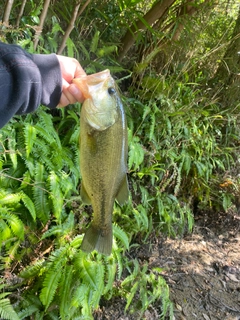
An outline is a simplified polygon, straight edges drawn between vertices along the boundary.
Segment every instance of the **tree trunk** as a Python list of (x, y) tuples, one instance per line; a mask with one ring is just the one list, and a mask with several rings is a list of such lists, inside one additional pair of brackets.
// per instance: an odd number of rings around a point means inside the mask
[(231, 40), (224, 56), (214, 77), (213, 81), (216, 86), (221, 87), (220, 93), (219, 95), (219, 99), (222, 104), (224, 108), (232, 108), (236, 106), (236, 105), (240, 103), (240, 10), (237, 18), (235, 26)]
[[(159, 39), (158, 43), (153, 43), (147, 46), (145, 45), (138, 55), (140, 59), (140, 62), (135, 70), (141, 71), (148, 66), (151, 60), (155, 59), (156, 64), (161, 65), (168, 65), (169, 61), (169, 52), (171, 52), (171, 59), (174, 60), (174, 56), (179, 54), (175, 50), (173, 54), (172, 50), (174, 42), (179, 41), (181, 35), (187, 24), (194, 23), (192, 16), (196, 15), (196, 13), (201, 12), (206, 9), (208, 10), (214, 6), (208, 4), (213, 0), (205, 0), (201, 3), (195, 6), (192, 1), (188, 0), (188, 2), (184, 2), (184, 1), (174, 8), (174, 13), (177, 17), (172, 17), (171, 21), (163, 27), (162, 25), (164, 21), (165, 17), (164, 16), (155, 23), (154, 29), (161, 29), (161, 32), (166, 35)], [(151, 43), (150, 39), (149, 44)]]
[(46, 0), (44, 1), (44, 5), (40, 18), (40, 23), (37, 29), (36, 28), (36, 32), (34, 42), (34, 50), (36, 50), (38, 43), (40, 35), (41, 35), (44, 23), (47, 13), (50, 3), (50, 0)]
[[(120, 50), (118, 60), (121, 61), (126, 54), (134, 43), (139, 33), (145, 30), (146, 30), (147, 26), (142, 21), (142, 20), (138, 20), (137, 22), (132, 25), (125, 35), (121, 41), (122, 45), (122, 47)], [(151, 26), (152, 25), (158, 20), (164, 16), (168, 10), (176, 0), (163, 0), (158, 2), (146, 13), (146, 14), (143, 18), (144, 21), (145, 20), (147, 24)]]
[(21, 6), (20, 11), (17, 18), (16, 26), (18, 29), (20, 22), (20, 21), (22, 17), (26, 3), (27, 0), (23, 0)]
[(2, 22), (7, 25), (9, 25), (9, 19), (11, 11), (14, 1), (15, 0), (8, 0), (6, 3), (4, 13)]
[[(190, 0), (186, 3), (183, 3), (179, 14), (177, 18), (181, 18), (180, 22), (176, 28), (176, 23), (175, 23), (173, 28), (171, 28), (176, 30), (173, 33), (172, 40), (174, 41), (178, 41), (181, 35), (181, 34), (185, 27), (185, 24), (189, 18), (189, 17), (193, 16), (196, 12), (202, 11), (204, 7), (209, 4), (210, 1), (211, 3), (211, 0), (206, 0), (198, 5), (194, 5), (194, 3)], [(212, 3), (211, 5), (211, 9), (213, 7)]]

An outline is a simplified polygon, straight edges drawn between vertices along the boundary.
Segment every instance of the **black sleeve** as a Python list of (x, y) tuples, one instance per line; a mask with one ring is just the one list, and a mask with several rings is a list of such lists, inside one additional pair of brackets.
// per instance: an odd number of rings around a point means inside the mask
[(0, 128), (4, 126), (15, 114), (19, 115), (32, 112), (37, 109), (40, 104), (42, 104), (50, 108), (55, 108), (60, 100), (62, 85), (62, 79), (60, 67), (58, 60), (55, 54), (29, 54), (20, 47), (16, 45), (11, 45), (0, 42)]

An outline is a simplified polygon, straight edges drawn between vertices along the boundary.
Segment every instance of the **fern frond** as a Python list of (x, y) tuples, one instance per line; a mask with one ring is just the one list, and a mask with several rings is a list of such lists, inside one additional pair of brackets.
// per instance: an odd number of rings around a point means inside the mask
[(39, 123), (38, 121), (39, 126), (38, 128), (46, 129), (45, 132), (47, 131), (47, 136), (43, 135), (43, 137), (46, 141), (50, 141), (57, 143), (58, 146), (61, 147), (61, 144), (59, 136), (56, 131), (53, 125), (52, 116), (52, 115), (48, 113), (44, 110), (42, 108), (39, 113)]
[(11, 193), (1, 192), (0, 199), (0, 204), (3, 205), (13, 205), (19, 203), (21, 199), (21, 193)]
[(125, 310), (126, 312), (129, 307), (137, 291), (139, 286), (139, 282), (135, 282), (133, 286), (131, 287), (130, 292), (127, 296), (127, 302), (125, 308)]
[(36, 160), (30, 155), (29, 158), (24, 159), (24, 162), (27, 169), (28, 175), (29, 173), (31, 177), (34, 177), (35, 163)]
[(123, 267), (123, 265), (122, 250), (118, 248), (115, 241), (113, 243), (113, 250), (114, 256), (116, 260), (117, 266), (117, 279), (120, 280), (122, 275), (124, 265)]
[(68, 244), (64, 246), (66, 247), (61, 247), (58, 249), (52, 252), (49, 258), (50, 263), (47, 265), (56, 266), (59, 264), (65, 265), (64, 264), (66, 263), (67, 259), (67, 254), (69, 249), (69, 245)]
[(53, 213), (59, 224), (60, 222), (61, 224), (61, 216), (63, 205), (63, 197), (62, 193), (60, 189), (59, 181), (59, 177), (57, 175), (54, 171), (51, 171), (48, 178), (51, 193), (50, 196), (52, 201), (53, 207)]
[(27, 158), (28, 158), (31, 152), (36, 139), (36, 135), (37, 131), (36, 128), (29, 123), (26, 123), (23, 130), (24, 130), (25, 146), (26, 150), (26, 154)]
[(128, 163), (129, 169), (134, 169), (132, 170), (136, 171), (144, 159), (144, 155), (145, 153), (143, 148), (139, 141), (139, 138), (137, 137), (133, 137), (133, 139), (129, 147), (129, 158)]
[[(41, 238), (41, 240), (42, 240), (53, 235), (56, 235), (63, 236), (73, 231), (74, 227), (74, 216), (73, 212), (70, 212), (63, 224), (57, 225), (55, 225), (45, 232)], [(82, 240), (82, 235), (81, 238)], [(81, 241), (80, 242), (81, 244)], [(79, 245), (80, 247), (80, 244)]]
[(9, 155), (13, 165), (13, 167), (16, 171), (18, 163), (17, 157), (17, 153), (16, 146), (17, 145), (16, 140), (16, 132), (14, 131), (12, 131), (10, 137), (9, 135), (8, 141)]
[(19, 249), (20, 243), (21, 243), (20, 240), (16, 241), (16, 239), (12, 239), (10, 240), (15, 240), (11, 245), (8, 250), (8, 255), (4, 258), (3, 259), (6, 265), (6, 267), (10, 267), (10, 264), (15, 257), (16, 254), (18, 249)]
[(39, 273), (41, 269), (44, 265), (45, 264), (45, 260), (43, 259), (39, 260), (35, 263), (35, 264), (28, 266), (23, 270), (20, 272), (19, 277), (26, 279), (27, 279), (31, 278), (35, 276)]
[(40, 294), (40, 299), (42, 303), (45, 307), (45, 310), (47, 310), (55, 295), (60, 279), (62, 275), (60, 271), (61, 269), (61, 264), (59, 264), (59, 268), (57, 268), (55, 267), (47, 271), (43, 283), (43, 287)]
[(78, 235), (71, 241), (70, 245), (71, 247), (76, 249), (79, 248), (82, 242), (83, 237), (82, 235)]
[(85, 284), (86, 283), (96, 290), (98, 288), (97, 283), (95, 265), (92, 261), (89, 261), (85, 259), (84, 258), (81, 262), (81, 266), (82, 268), (80, 272), (81, 275), (84, 280)]
[(22, 191), (21, 194), (21, 198), (25, 206), (29, 211), (34, 221), (36, 220), (36, 212), (34, 204), (32, 200)]
[(73, 191), (73, 187), (75, 187), (71, 178), (66, 172), (62, 171), (60, 172), (59, 173), (59, 181), (60, 187), (63, 193), (63, 198), (64, 198), (71, 192), (69, 191)]
[(117, 225), (115, 224), (113, 224), (113, 233), (116, 238), (119, 239), (124, 246), (128, 251), (129, 248), (129, 242), (127, 234)]
[(96, 53), (97, 48), (98, 46), (100, 31), (97, 30), (94, 35), (92, 39), (90, 48), (90, 52), (95, 53)]
[(109, 294), (108, 299), (110, 298), (113, 292), (112, 288), (113, 288), (115, 277), (116, 275), (117, 265), (116, 263), (112, 258), (106, 257), (105, 277), (105, 278), (107, 281), (105, 284), (103, 293), (105, 296), (108, 292)]
[(41, 238), (42, 241), (44, 239), (50, 237), (54, 235), (59, 235), (59, 236), (63, 235), (62, 225), (57, 225), (52, 227), (44, 233)]
[[(11, 238), (12, 237), (13, 237), (12, 231), (11, 230), (7, 224), (3, 219), (0, 219), (0, 243), (2, 246), (2, 242), (6, 241), (6, 240)], [(0, 210), (4, 209), (0, 207)]]
[(60, 313), (61, 319), (67, 319), (69, 318), (71, 305), (70, 304), (71, 298), (70, 300), (71, 293), (71, 289), (73, 274), (73, 266), (66, 265), (62, 275), (62, 280), (60, 284), (59, 296), (60, 298)]
[(149, 218), (147, 214), (147, 209), (146, 211), (145, 207), (140, 204), (136, 207), (138, 208), (133, 208), (132, 212), (133, 212), (135, 218), (138, 225), (139, 230), (144, 231), (148, 231), (149, 227)]
[(50, 216), (49, 211), (49, 204), (48, 199), (46, 193), (45, 186), (44, 167), (41, 163), (37, 162), (35, 166), (35, 184), (33, 188), (34, 202), (36, 210), (37, 217), (44, 223), (45, 223), (49, 220)]
[(76, 127), (71, 135), (70, 140), (69, 138), (69, 143), (74, 143), (78, 144), (80, 133), (80, 127), (79, 125), (77, 126)]
[(19, 319), (23, 320), (26, 319), (30, 319), (27, 317), (29, 317), (34, 314), (38, 309), (39, 311), (39, 308), (37, 306), (32, 305), (28, 306), (28, 307), (24, 309), (19, 312), (18, 313)]
[(92, 292), (90, 298), (91, 296), (91, 298), (90, 302), (89, 302), (93, 309), (95, 309), (99, 306), (99, 302), (102, 295), (103, 295), (104, 289), (104, 273), (105, 269), (103, 264), (102, 263), (98, 263), (100, 264), (97, 264), (97, 268), (95, 265), (95, 273), (97, 289)]
[[(71, 302), (71, 306), (75, 308), (76, 309), (86, 304), (88, 305), (88, 297), (90, 289), (90, 287), (86, 284), (82, 283), (84, 284), (79, 284), (76, 288), (73, 294), (73, 296)], [(90, 309), (89, 310), (90, 312)]]
[(1, 214), (0, 212), (0, 217), (5, 220), (8, 225), (10, 228), (13, 234), (19, 238), (19, 239), (23, 240), (24, 238), (24, 225), (22, 221), (15, 215), (7, 212), (2, 212)]
[[(104, 266), (103, 264), (88, 260), (85, 256), (86, 255), (79, 254), (76, 260), (76, 264), (79, 269), (80, 267), (80, 276), (83, 281), (87, 286), (89, 288), (89, 292), (87, 301), (88, 307), (91, 307), (96, 308), (98, 305), (100, 298), (103, 293), (104, 289)], [(87, 308), (85, 304), (83, 304), (83, 308)], [(81, 299), (85, 299), (84, 297)]]
[(11, 304), (10, 303), (9, 299), (5, 298), (0, 300), (0, 317), (7, 320), (19, 320), (19, 318), (17, 314), (14, 310)]

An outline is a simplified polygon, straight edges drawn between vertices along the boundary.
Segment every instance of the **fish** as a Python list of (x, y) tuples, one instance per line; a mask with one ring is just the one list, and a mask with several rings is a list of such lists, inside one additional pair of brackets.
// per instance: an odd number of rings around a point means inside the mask
[(115, 199), (121, 206), (128, 201), (129, 195), (129, 190), (127, 176), (128, 135), (127, 130), (127, 123), (123, 105), (118, 88), (108, 69), (101, 72), (73, 79), (73, 81), (81, 91), (85, 99), (81, 108), (80, 119), (80, 171), (82, 176), (80, 195), (83, 202), (87, 205), (92, 205), (93, 211), (93, 217), (90, 225), (83, 238), (80, 249), (88, 253), (96, 250), (103, 255), (110, 255), (112, 251), (113, 236), (112, 225), (112, 216)]

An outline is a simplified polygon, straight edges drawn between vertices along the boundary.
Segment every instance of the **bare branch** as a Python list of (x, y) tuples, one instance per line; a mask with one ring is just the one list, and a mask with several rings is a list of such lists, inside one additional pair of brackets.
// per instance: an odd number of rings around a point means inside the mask
[(14, 1), (15, 0), (8, 0), (6, 3), (6, 4), (5, 8), (2, 22), (7, 25), (9, 25), (9, 19), (11, 11)]
[[(123, 38), (121, 42), (122, 42), (122, 47), (119, 54), (119, 61), (121, 61), (126, 54), (134, 43), (137, 36), (140, 31), (146, 30), (147, 26), (141, 21), (143, 20), (138, 20), (135, 24), (132, 25)], [(165, 15), (165, 14), (172, 5), (176, 0), (164, 0), (156, 3), (146, 14), (143, 18), (146, 22), (147, 24), (151, 26), (152, 25), (158, 20)]]
[(83, 5), (82, 9), (78, 12), (80, 6), (80, 2), (76, 4), (76, 5), (73, 11), (72, 16), (66, 31), (65, 32), (62, 42), (59, 49), (58, 50), (57, 54), (62, 54), (63, 51), (66, 45), (66, 42), (72, 31), (73, 30), (76, 19), (80, 16), (85, 9), (87, 7), (91, 0), (87, 0), (85, 4)]
[(40, 35), (41, 35), (44, 23), (46, 17), (50, 2), (50, 0), (45, 0), (44, 5), (40, 18), (40, 23), (37, 29), (36, 28), (36, 32), (34, 42), (34, 50), (36, 50), (38, 43)]
[[(178, 16), (182, 18), (182, 21), (180, 22), (175, 30), (173, 35), (172, 38), (173, 41), (178, 41), (182, 32), (183, 31), (185, 27), (185, 23), (189, 16), (193, 16), (195, 13), (199, 11), (211, 1), (212, 0), (206, 0), (197, 6), (195, 5), (190, 1), (187, 3), (183, 4), (183, 5)], [(176, 26), (172, 27), (175, 28), (175, 27)]]
[(22, 17), (26, 3), (27, 0), (23, 0), (21, 6), (17, 19), (16, 26), (19, 27), (20, 21)]

